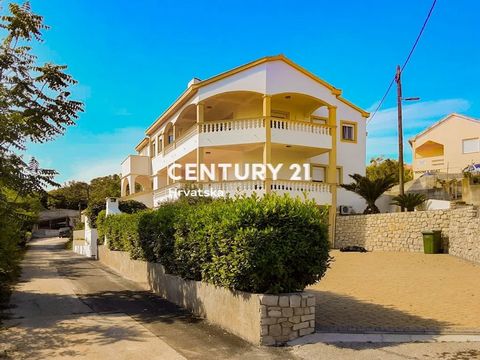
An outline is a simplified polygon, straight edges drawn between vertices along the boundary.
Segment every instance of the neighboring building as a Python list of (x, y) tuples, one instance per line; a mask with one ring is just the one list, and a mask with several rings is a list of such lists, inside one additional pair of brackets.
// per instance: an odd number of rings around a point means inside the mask
[(33, 231), (33, 236), (37, 237), (50, 236), (58, 236), (59, 229), (63, 227), (74, 227), (76, 223), (80, 221), (80, 214), (78, 210), (64, 209), (49, 209), (40, 211), (37, 222), (34, 226)]
[[(305, 193), (319, 204), (348, 205), (360, 212), (364, 207), (364, 201), (356, 195), (337, 188), (336, 184), (350, 181), (348, 175), (354, 173), (365, 174), (366, 120), (369, 114), (341, 97), (341, 91), (281, 55), (259, 59), (203, 81), (195, 78), (189, 82), (187, 89), (146, 131), (146, 136), (136, 147), (137, 154), (128, 156), (122, 163), (122, 200), (135, 199), (152, 208), (172, 198), (170, 190), (183, 187), (187, 184), (182, 181), (173, 182), (167, 175), (167, 167), (173, 164), (183, 165), (187, 163), (206, 164), (237, 163), (285, 164), (277, 180), (267, 179), (263, 181), (244, 180), (226, 181), (223, 172), (218, 174), (218, 180), (195, 183), (197, 187), (212, 190), (222, 190), (226, 195), (277, 192), (301, 196)], [(285, 168), (294, 163), (309, 164), (313, 181), (299, 181), (291, 180)], [(177, 175), (185, 177), (185, 168), (177, 169)], [(231, 168), (226, 178), (231, 179)]]
[(413, 162), (414, 178), (416, 179), (425, 174), (442, 174), (445, 179), (461, 178), (463, 169), (474, 163), (480, 163), (480, 121), (463, 115), (453, 113), (434, 124), (413, 138), (409, 140), (413, 154)]

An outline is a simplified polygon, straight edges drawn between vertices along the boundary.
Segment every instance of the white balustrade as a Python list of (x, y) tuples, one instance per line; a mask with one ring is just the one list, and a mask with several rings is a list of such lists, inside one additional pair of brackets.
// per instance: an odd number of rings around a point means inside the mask
[(313, 123), (305, 121), (295, 121), (283, 119), (271, 119), (271, 129), (290, 131), (295, 131), (316, 134), (326, 135), (330, 135), (330, 127), (326, 125), (322, 124)]
[[(318, 182), (279, 180), (271, 181), (270, 189), (273, 193), (283, 194), (287, 193), (293, 197), (300, 197), (315, 200), (317, 204), (330, 204), (331, 200), (330, 185)], [(260, 180), (247, 180), (243, 181), (230, 181), (216, 182), (190, 183), (191, 189), (201, 189), (204, 191), (208, 190), (213, 197), (224, 196), (232, 197), (245, 195), (250, 196), (254, 194), (261, 196), (266, 193), (265, 182)], [(154, 205), (157, 206), (164, 202), (174, 200), (178, 198), (178, 193), (172, 190), (184, 189), (187, 183), (183, 182), (179, 182), (167, 186), (154, 192)]]
[(213, 133), (234, 131), (250, 129), (256, 129), (265, 127), (265, 122), (263, 118), (258, 118), (256, 119), (242, 119), (230, 120), (214, 121), (210, 121), (200, 124), (200, 133)]

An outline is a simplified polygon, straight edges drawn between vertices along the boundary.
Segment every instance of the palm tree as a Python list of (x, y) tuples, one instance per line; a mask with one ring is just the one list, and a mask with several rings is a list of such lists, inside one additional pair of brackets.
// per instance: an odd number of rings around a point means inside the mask
[(391, 200), (393, 200), (392, 205), (396, 205), (407, 209), (407, 211), (414, 211), (415, 207), (416, 207), (423, 204), (426, 200), (426, 199), (425, 195), (418, 193), (407, 193), (405, 194), (396, 196)]
[(391, 174), (384, 177), (377, 178), (372, 180), (365, 176), (358, 174), (348, 175), (355, 181), (350, 184), (342, 184), (341, 187), (347, 190), (355, 193), (362, 197), (366, 201), (367, 205), (366, 209), (364, 210), (364, 214), (369, 214), (380, 213), (380, 211), (375, 204), (376, 200), (385, 192), (390, 189), (395, 185), (395, 178)]

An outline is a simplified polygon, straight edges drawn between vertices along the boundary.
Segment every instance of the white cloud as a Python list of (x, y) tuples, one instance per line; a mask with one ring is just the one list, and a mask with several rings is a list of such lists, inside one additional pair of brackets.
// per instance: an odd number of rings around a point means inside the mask
[[(367, 137), (367, 162), (374, 157), (383, 156), (393, 158), (398, 158), (398, 138), (396, 134), (395, 135), (380, 137)], [(404, 139), (404, 156), (406, 161), (410, 163), (411, 155), (411, 149), (406, 136)]]
[(77, 140), (76, 146), (83, 152), (76, 155), (70, 166), (70, 170), (67, 176), (68, 180), (77, 180), (88, 181), (96, 177), (119, 173), (121, 170), (121, 162), (130, 154), (134, 153), (134, 147), (144, 136), (144, 130), (141, 128), (130, 127), (128, 128), (120, 128), (108, 133), (100, 133), (96, 134), (88, 133), (82, 134), (80, 141)]
[(108, 175), (117, 174), (121, 173), (121, 162), (126, 155), (122, 155), (118, 156), (114, 156), (109, 158), (104, 158), (86, 161), (77, 163), (74, 167), (73, 171), (70, 176), (69, 176), (71, 180), (88, 182), (94, 178)]
[[(403, 105), (403, 111), (404, 129), (423, 127), (429, 126), (429, 125), (452, 112), (462, 112), (468, 110), (471, 104), (465, 99), (440, 99), (442, 100), (426, 101), (413, 103)], [(396, 130), (397, 122), (397, 107), (393, 107), (378, 111), (373, 120), (369, 122), (368, 132), (376, 131), (389, 130)]]

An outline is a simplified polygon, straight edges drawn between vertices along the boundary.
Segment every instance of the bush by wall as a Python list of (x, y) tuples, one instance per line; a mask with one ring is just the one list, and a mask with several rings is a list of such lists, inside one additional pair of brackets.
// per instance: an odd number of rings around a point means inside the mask
[(95, 223), (96, 225), (98, 213), (99, 214), (102, 210), (105, 210), (105, 201), (101, 202), (95, 203), (90, 203), (86, 209), (85, 210), (85, 215), (89, 218), (89, 222), (93, 227)]
[(140, 230), (138, 225), (141, 217), (144, 214), (140, 212), (132, 214), (121, 214), (105, 217), (103, 221), (100, 222), (101, 232), (102, 238), (104, 234), (108, 240), (108, 246), (110, 250), (119, 251), (126, 251), (130, 253), (132, 259), (142, 259), (141, 255), (141, 250), (139, 244), (139, 234)]
[(175, 229), (174, 225), (178, 216), (185, 211), (187, 204), (179, 203), (169, 203), (165, 204), (154, 211), (144, 213), (140, 220), (139, 225), (140, 232), (139, 237), (140, 246), (142, 250), (142, 259), (152, 262), (159, 262), (163, 264), (167, 272), (175, 274), (176, 270), (174, 255), (174, 237)]
[(129, 214), (148, 209), (146, 205), (138, 201), (132, 200), (127, 200), (125, 201), (120, 201), (119, 204), (119, 209), (121, 212)]
[(261, 198), (255, 197), (220, 200), (192, 205), (184, 201), (166, 204), (154, 211), (144, 211), (134, 214), (123, 214), (106, 217), (98, 229), (107, 236), (109, 248), (115, 250), (129, 251), (132, 259), (139, 259), (162, 263), (167, 271), (187, 279), (200, 280), (231, 289), (262, 293), (275, 293), (299, 291), (319, 280), (324, 274), (330, 262), (325, 209), (317, 207), (314, 203), (272, 194)]
[(98, 213), (96, 220), (96, 225), (98, 236), (98, 244), (100, 245), (104, 243), (105, 231), (105, 226), (106, 210), (103, 210)]

